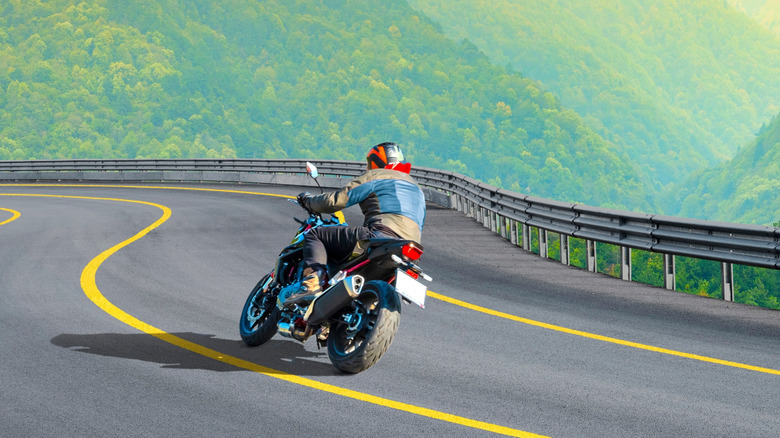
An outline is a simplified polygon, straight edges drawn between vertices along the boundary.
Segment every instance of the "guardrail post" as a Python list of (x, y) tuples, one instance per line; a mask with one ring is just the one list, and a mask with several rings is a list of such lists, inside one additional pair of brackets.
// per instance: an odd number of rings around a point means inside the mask
[(664, 288), (671, 290), (676, 290), (676, 277), (675, 256), (671, 254), (663, 254), (664, 284)]
[(517, 221), (513, 220), (510, 219), (510, 221), (509, 230), (511, 234), (511, 238), (510, 240), (512, 244), (517, 245), (518, 243), (518, 232)]
[(499, 233), (498, 226), (498, 214), (494, 212), (489, 210), (489, 212), (490, 230), (495, 233)]
[(627, 281), (631, 281), (631, 272), (632, 268), (631, 261), (631, 248), (621, 246), (620, 249), (621, 273), (621, 278)]
[(522, 243), (523, 249), (527, 251), (531, 251), (530, 226), (527, 224), (523, 223), (522, 230)]
[(539, 255), (543, 258), (547, 258), (548, 254), (548, 243), (547, 245), (548, 232), (546, 229), (538, 228), (539, 240)]
[(591, 240), (586, 240), (587, 263), (587, 267), (588, 271), (593, 272), (597, 272), (597, 259), (596, 242)]
[(565, 265), (570, 265), (570, 250), (569, 243), (570, 236), (564, 234), (560, 234), (559, 237), (560, 247), (561, 263)]
[(734, 295), (733, 272), (733, 267), (732, 263), (724, 262), (721, 263), (722, 271), (722, 283), (723, 299), (726, 301), (734, 301)]

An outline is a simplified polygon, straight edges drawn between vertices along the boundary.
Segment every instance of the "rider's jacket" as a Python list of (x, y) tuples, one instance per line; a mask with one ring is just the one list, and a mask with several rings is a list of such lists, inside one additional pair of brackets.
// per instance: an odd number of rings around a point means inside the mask
[(388, 169), (376, 169), (368, 171), (356, 178), (339, 190), (311, 197), (307, 202), (307, 208), (322, 213), (332, 213), (359, 203), (365, 218), (364, 226), (374, 229), (383, 230), (388, 229), (401, 238), (420, 242), (425, 216), (425, 200), (423, 192), (411, 176), (399, 171)]

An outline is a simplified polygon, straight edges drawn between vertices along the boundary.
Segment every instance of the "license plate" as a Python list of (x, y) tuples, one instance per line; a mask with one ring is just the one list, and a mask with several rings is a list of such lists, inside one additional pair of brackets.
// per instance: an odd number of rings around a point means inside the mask
[(423, 308), (427, 291), (427, 287), (423, 284), (412, 277), (402, 270), (398, 269), (397, 272), (395, 286), (397, 292), (413, 303)]

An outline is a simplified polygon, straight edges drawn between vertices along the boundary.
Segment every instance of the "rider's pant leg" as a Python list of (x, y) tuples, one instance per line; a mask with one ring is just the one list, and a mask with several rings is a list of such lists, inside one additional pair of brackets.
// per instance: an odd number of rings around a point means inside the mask
[(303, 253), (304, 259), (304, 266), (314, 269), (325, 269), (329, 260), (339, 264), (348, 258), (358, 241), (370, 238), (373, 234), (369, 228), (365, 227), (351, 227), (333, 226), (331, 227), (318, 227), (307, 232), (305, 236)]

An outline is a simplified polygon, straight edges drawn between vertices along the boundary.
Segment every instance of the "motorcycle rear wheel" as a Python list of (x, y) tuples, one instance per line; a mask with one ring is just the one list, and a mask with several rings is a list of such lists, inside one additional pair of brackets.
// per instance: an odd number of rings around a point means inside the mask
[(328, 355), (333, 365), (340, 371), (345, 373), (356, 374), (365, 370), (374, 365), (388, 349), (397, 331), (400, 321), (400, 301), (394, 287), (383, 281), (374, 280), (366, 283), (363, 287), (360, 296), (355, 300), (353, 309), (345, 313), (338, 323), (333, 324), (330, 329), (327, 341)]
[(269, 278), (270, 274), (262, 278), (252, 290), (248, 297), (241, 314), (239, 329), (242, 340), (249, 346), (258, 346), (270, 340), (276, 333), (278, 329), (277, 324), (280, 317), (280, 312), (276, 305), (276, 296), (270, 293), (272, 289), (263, 291), (263, 287)]

